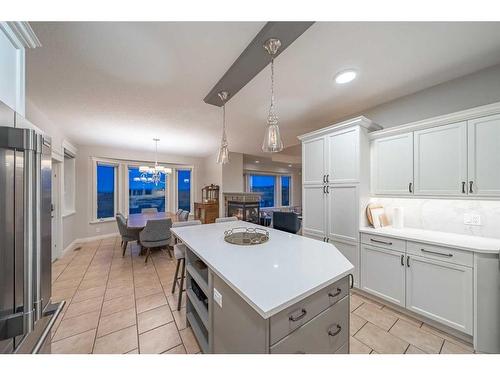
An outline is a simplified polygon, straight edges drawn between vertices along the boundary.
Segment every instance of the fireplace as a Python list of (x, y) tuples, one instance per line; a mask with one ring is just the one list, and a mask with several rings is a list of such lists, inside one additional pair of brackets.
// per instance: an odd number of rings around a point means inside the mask
[(246, 202), (232, 201), (228, 201), (228, 216), (236, 216), (240, 220), (254, 223), (259, 225), (259, 217), (260, 211), (259, 206), (259, 202)]

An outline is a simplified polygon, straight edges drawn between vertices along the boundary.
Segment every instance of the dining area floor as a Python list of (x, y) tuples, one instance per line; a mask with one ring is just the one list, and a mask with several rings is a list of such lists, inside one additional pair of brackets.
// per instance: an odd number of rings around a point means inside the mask
[[(66, 300), (66, 305), (52, 332), (52, 353), (57, 354), (119, 354), (123, 353), (136, 354), (159, 353), (170, 354), (199, 353), (200, 349), (190, 328), (186, 326), (185, 297), (181, 310), (177, 311), (177, 294), (171, 294), (176, 262), (166, 251), (154, 251), (146, 264), (144, 256), (140, 256), (140, 247), (135, 243), (130, 243), (124, 256), (122, 256), (121, 239), (117, 236), (84, 243), (53, 263), (52, 276), (52, 301)], [(471, 346), (414, 318), (398, 312), (385, 305), (353, 292), (351, 296), (350, 349), (351, 354), (415, 354), (434, 353), (449, 354), (474, 352)]]

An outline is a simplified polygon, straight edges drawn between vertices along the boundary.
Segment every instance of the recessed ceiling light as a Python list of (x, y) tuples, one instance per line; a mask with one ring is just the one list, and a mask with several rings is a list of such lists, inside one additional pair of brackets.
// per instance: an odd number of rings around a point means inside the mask
[(255, 164), (256, 162), (257, 164), (261, 162), (259, 160), (255, 160)]
[(340, 84), (344, 84), (350, 82), (355, 79), (357, 74), (356, 71), (352, 70), (344, 70), (346, 71), (339, 72), (335, 77), (335, 79), (336, 83)]

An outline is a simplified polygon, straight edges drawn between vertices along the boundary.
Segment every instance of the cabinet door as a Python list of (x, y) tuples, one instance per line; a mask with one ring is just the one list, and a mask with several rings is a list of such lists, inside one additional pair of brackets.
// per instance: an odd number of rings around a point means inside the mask
[(303, 220), (302, 224), (303, 228), (303, 234), (312, 235), (319, 238), (323, 238), (326, 237), (326, 200), (325, 187), (321, 185), (311, 186), (303, 185)]
[(452, 124), (418, 131), (414, 132), (414, 172), (415, 194), (424, 195), (453, 195), (458, 196), (467, 194), (466, 184), (467, 178), (467, 133), (466, 122)]
[(354, 286), (359, 288), (359, 278), (360, 256), (359, 243), (355, 242), (341, 241), (337, 241), (331, 240), (330, 243), (334, 245), (349, 261), (354, 267), (353, 275), (354, 279)]
[(326, 171), (325, 164), (325, 137), (315, 139), (302, 142), (303, 178), (303, 184), (321, 184), (325, 182)]
[(500, 115), (495, 115), (468, 121), (468, 163), (469, 183), (468, 187), (469, 195), (480, 196), (500, 196), (500, 153), (498, 149), (500, 142)]
[(404, 254), (402, 253), (371, 246), (361, 245), (361, 289), (400, 306), (405, 306), (405, 277)]
[(327, 236), (332, 240), (339, 239), (341, 240), (358, 241), (359, 231), (359, 208), (358, 189), (356, 185), (336, 185), (327, 187), (328, 217), (328, 231)]
[(406, 308), (434, 320), (468, 334), (472, 334), (473, 295), (472, 291), (473, 283), (473, 277), (472, 268), (412, 255), (410, 255), (406, 272)]
[(327, 182), (332, 183), (353, 183), (358, 182), (359, 178), (359, 128), (355, 127), (341, 131), (335, 133), (327, 136), (328, 147), (327, 158), (328, 169), (327, 172)]
[(374, 140), (372, 144), (373, 149), (372, 170), (372, 189), (375, 194), (405, 195), (412, 194), (413, 190), (413, 133), (408, 133)]

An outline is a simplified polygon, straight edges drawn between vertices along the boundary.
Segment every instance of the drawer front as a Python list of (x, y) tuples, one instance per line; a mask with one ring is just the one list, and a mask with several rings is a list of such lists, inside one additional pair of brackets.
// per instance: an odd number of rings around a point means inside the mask
[(282, 311), (270, 318), (270, 331), (271, 345), (275, 343), (312, 319), (330, 306), (338, 302), (349, 293), (349, 276), (344, 278), (297, 303)]
[(469, 267), (473, 267), (473, 253), (471, 252), (433, 245), (429, 245), (421, 243), (408, 241), (407, 246), (407, 253), (431, 259), (433, 259), (450, 263), (463, 265)]
[(349, 296), (346, 296), (340, 301), (326, 310), (280, 341), (270, 348), (271, 354), (292, 354), (296, 353), (315, 354), (320, 354), (335, 353), (345, 345), (348, 345), (349, 333)]
[(374, 235), (365, 233), (361, 233), (361, 239), (362, 243), (374, 246), (381, 247), (388, 249), (392, 249), (396, 251), (405, 252), (406, 246), (406, 241), (404, 240), (387, 237), (382, 236), (378, 235)]

